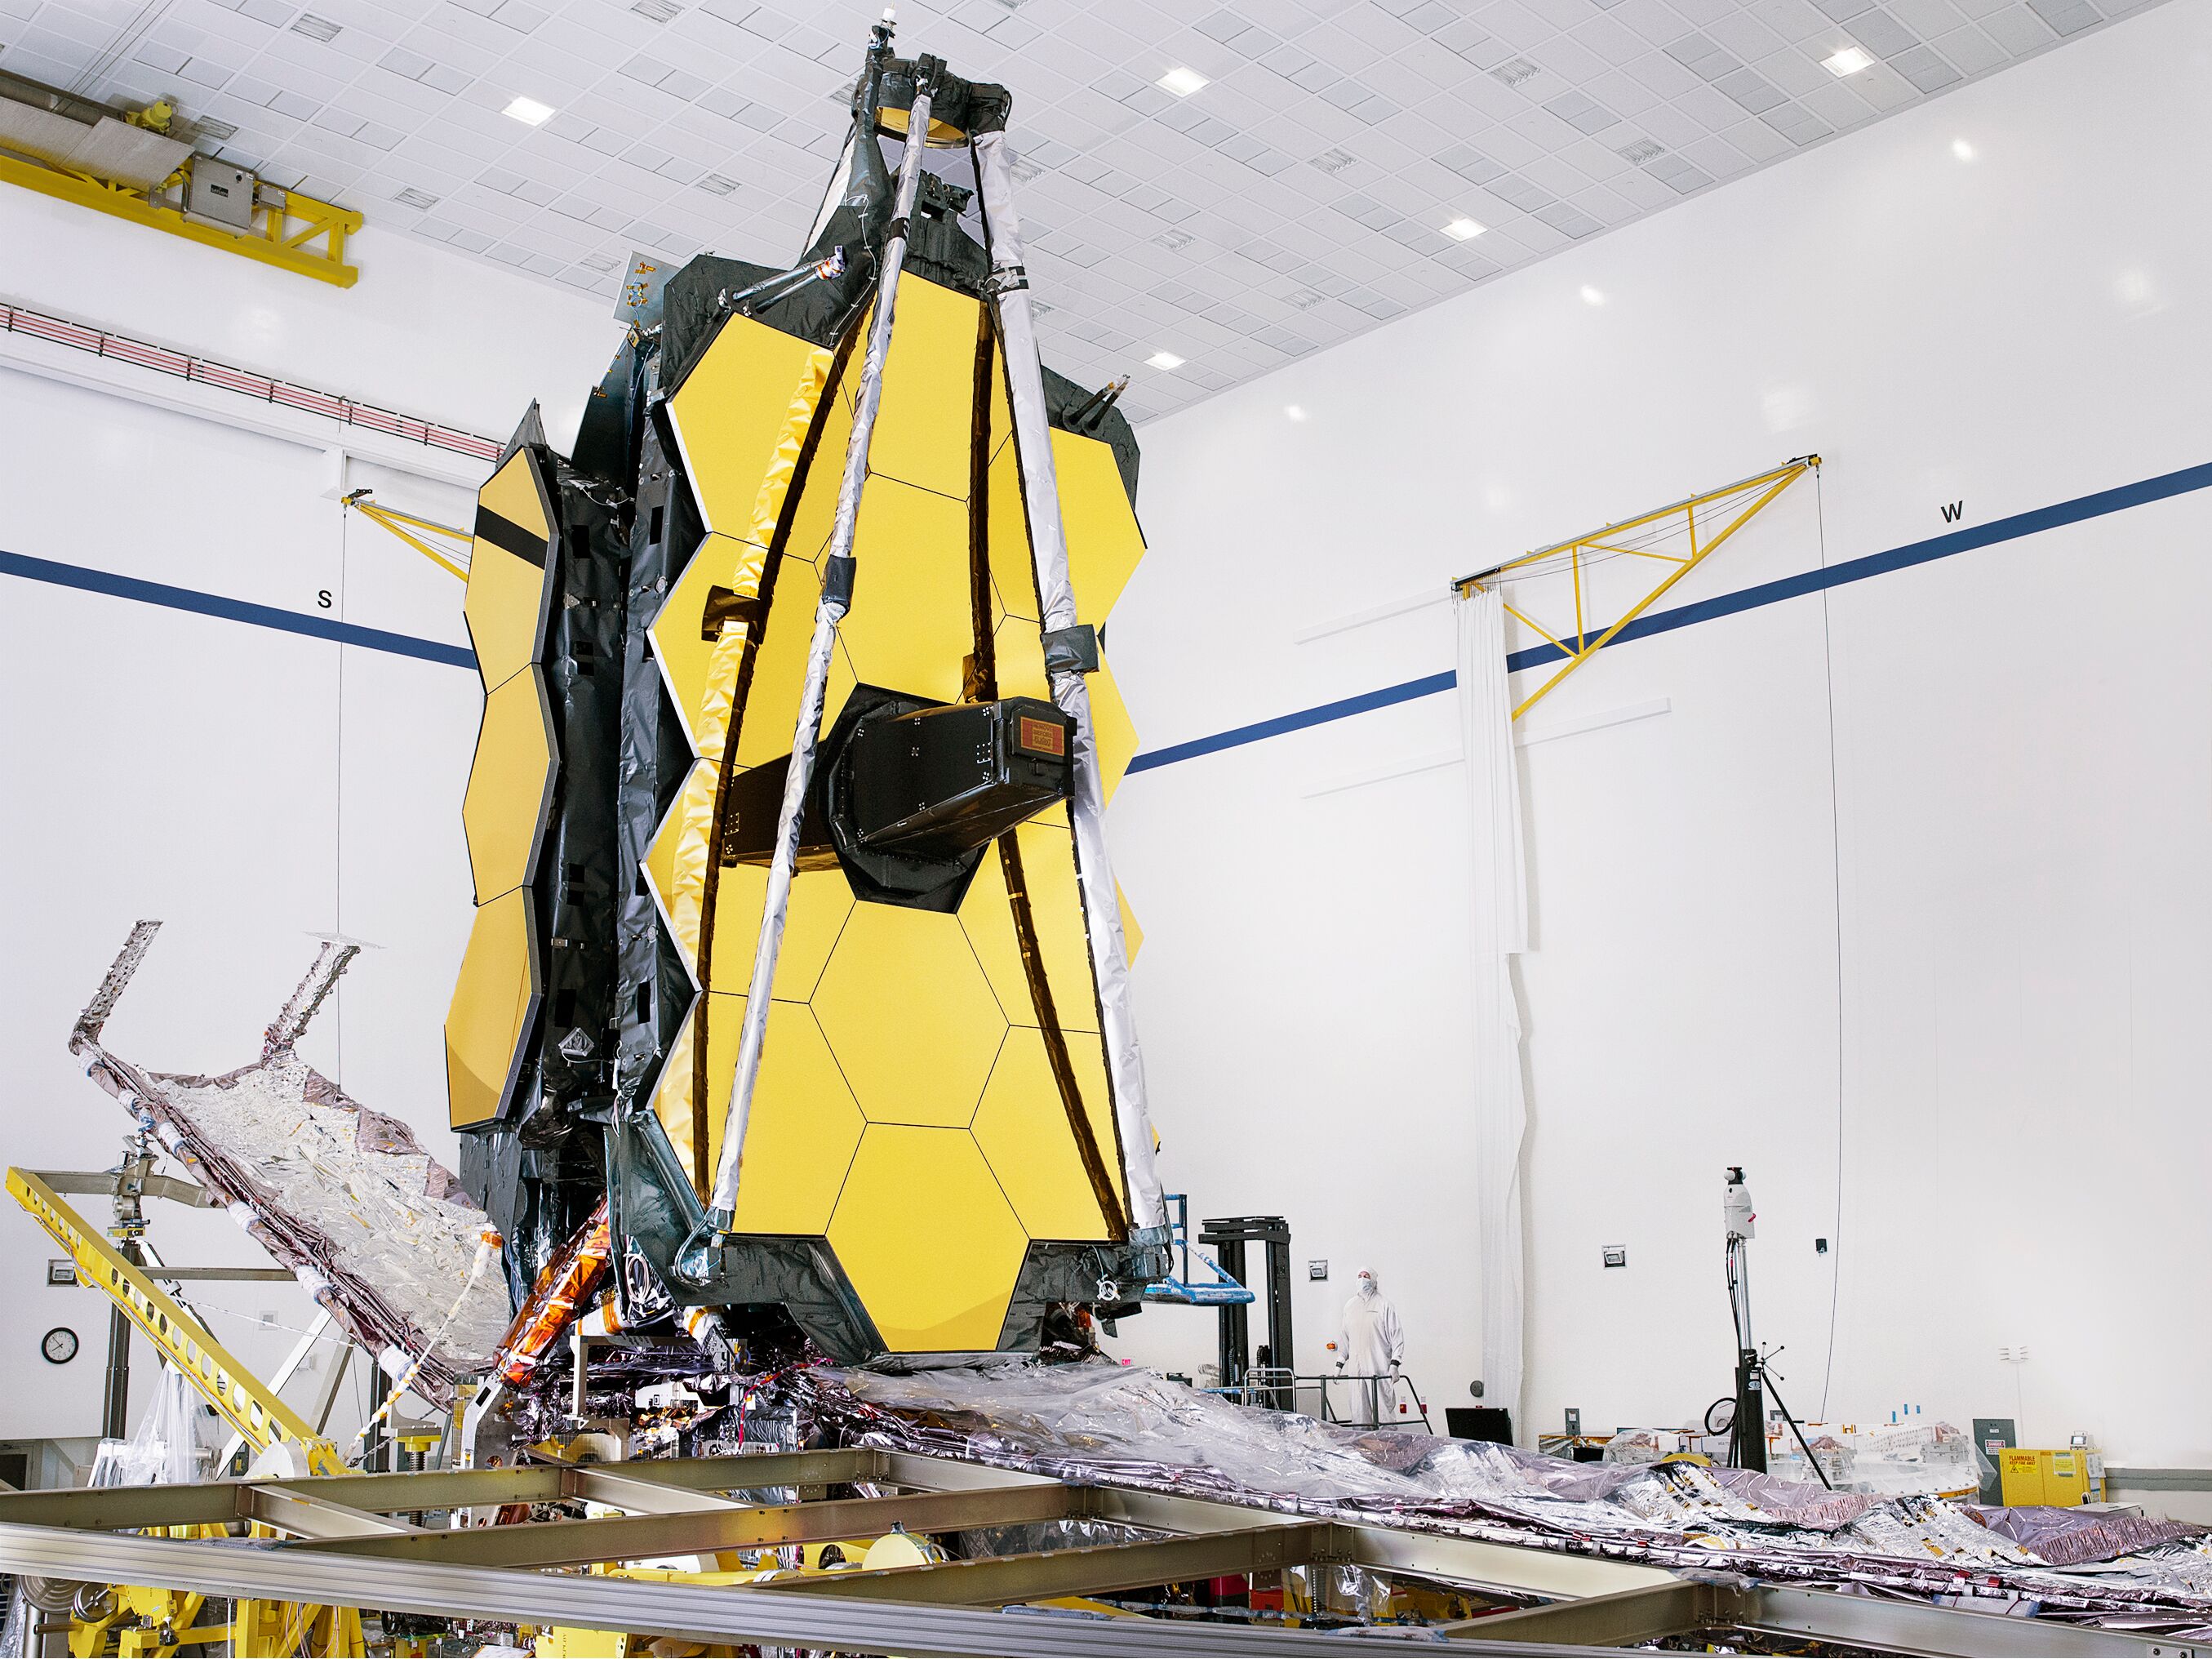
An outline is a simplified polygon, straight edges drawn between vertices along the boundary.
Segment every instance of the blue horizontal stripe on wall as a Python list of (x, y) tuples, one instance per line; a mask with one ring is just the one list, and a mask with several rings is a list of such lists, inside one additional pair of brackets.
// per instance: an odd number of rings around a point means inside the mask
[(1455, 671), (1446, 672), (1139, 755), (1132, 761), (1128, 771), (1136, 772), (1188, 759), (1449, 690), (1456, 684)]
[[(1613, 645), (1736, 614), (2165, 499), (2212, 487), (2211, 462), (2062, 502), (1640, 617), (1616, 635)], [(1455, 689), (1456, 672), (1447, 672), (1138, 755), (1129, 764), (1133, 774)], [(1547, 642), (1508, 654), (1507, 667), (1512, 672), (1564, 659), (1569, 653)]]
[(468, 648), (98, 570), (0, 551), (0, 574), (460, 667), (474, 668), (476, 660)]
[[(1707, 599), (1640, 617), (1616, 635), (1615, 645), (1758, 608), (2168, 498), (2212, 487), (2210, 462)], [(0, 573), (459, 667), (476, 665), (469, 648), (26, 556), (0, 552)], [(1456, 684), (1455, 672), (1446, 671), (1138, 755), (1128, 768), (1133, 774), (1451, 690)], [(1509, 654), (1508, 670), (1516, 672), (1563, 659), (1566, 653), (1546, 643)]]

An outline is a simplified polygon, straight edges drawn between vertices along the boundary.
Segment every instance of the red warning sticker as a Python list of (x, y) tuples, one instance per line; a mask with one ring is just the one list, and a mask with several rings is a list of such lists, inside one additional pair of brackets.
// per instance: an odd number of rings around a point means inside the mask
[(1064, 756), (1066, 752), (1066, 729), (1057, 723), (1024, 715), (1018, 720), (1018, 744), (1021, 749), (1034, 753)]

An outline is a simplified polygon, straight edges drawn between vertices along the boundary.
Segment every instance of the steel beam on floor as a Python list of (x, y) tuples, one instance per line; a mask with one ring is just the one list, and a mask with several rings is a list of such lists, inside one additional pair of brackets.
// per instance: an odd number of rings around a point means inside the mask
[(1327, 1523), (1290, 1523), (1231, 1532), (1077, 1547), (1058, 1550), (876, 1570), (847, 1570), (772, 1581), (766, 1588), (786, 1593), (829, 1597), (970, 1606), (998, 1606), (1119, 1591), (1284, 1568), (1333, 1559), (1328, 1537), (1338, 1529)]
[[(1307, 1520), (1213, 1499), (1113, 1487), (1075, 1487), (1042, 1475), (956, 1461), (856, 1448), (738, 1456), (0, 1494), (0, 1571), (457, 1617), (506, 1618), (716, 1642), (741, 1641), (921, 1654), (1372, 1651), (1372, 1640), (1237, 1626), (975, 1613), (978, 1608), (1302, 1565), (1345, 1565), (1549, 1603), (1430, 1630), (1474, 1652), (1597, 1652), (1697, 1631), (1739, 1629), (1912, 1656), (2149, 1654), (2212, 1657), (2212, 1644), (1733, 1580), (1686, 1582), (1650, 1565), (1371, 1522)], [(896, 1528), (921, 1534), (1057, 1520), (1115, 1522), (1134, 1529), (1128, 1540), (914, 1567), (810, 1576), (744, 1590), (518, 1571), (878, 1536)], [(391, 1516), (418, 1511), (589, 1500), (625, 1513), (457, 1530), (420, 1530)], [(199, 1543), (112, 1532), (258, 1519), (294, 1535), (295, 1541)], [(730, 1493), (796, 1491), (800, 1502), (749, 1503)], [(830, 1498), (811, 1495), (855, 1485), (880, 1495)], [(372, 1561), (406, 1561), (404, 1573), (363, 1571)], [(915, 1624), (922, 1615), (989, 1623)]]
[(576, 1520), (558, 1520), (374, 1538), (315, 1539), (283, 1547), (298, 1552), (339, 1552), (350, 1558), (512, 1567), (550, 1567), (875, 1537), (896, 1529), (920, 1534), (1066, 1518), (1079, 1510), (1074, 1492), (1061, 1486), (1042, 1484), (950, 1492), (927, 1492), (774, 1505), (743, 1505), (688, 1513), (623, 1515)]
[[(1196, 1653), (1283, 1656), (1375, 1656), (1375, 1637), (1061, 1614), (842, 1601), (748, 1589), (422, 1563), (402, 1572), (364, 1573), (362, 1562), (342, 1554), (0, 1524), (0, 1571), (96, 1583), (150, 1583), (210, 1595), (634, 1633), (710, 1644), (750, 1643), (878, 1655), (1022, 1656), (1163, 1659)], [(1600, 1650), (1488, 1642), (1476, 1637), (1454, 1650), (1508, 1659), (1619, 1659)]]

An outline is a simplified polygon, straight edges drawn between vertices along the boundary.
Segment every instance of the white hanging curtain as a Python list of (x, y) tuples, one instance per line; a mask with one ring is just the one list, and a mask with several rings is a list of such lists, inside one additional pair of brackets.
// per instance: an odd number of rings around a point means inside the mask
[(1473, 1073), (1482, 1374), (1486, 1403), (1511, 1411), (1516, 1436), (1523, 1434), (1521, 1405), (1524, 1358), (1521, 1157), (1526, 1122), (1521, 1051), (1522, 1030), (1510, 959), (1527, 945), (1527, 915), (1518, 775), (1505, 663), (1504, 614), (1501, 594), (1476, 589), (1457, 602), (1457, 684), (1470, 811)]

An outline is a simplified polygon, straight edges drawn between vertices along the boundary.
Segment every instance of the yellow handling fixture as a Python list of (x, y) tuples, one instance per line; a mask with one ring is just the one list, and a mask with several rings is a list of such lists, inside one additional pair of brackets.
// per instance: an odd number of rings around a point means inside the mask
[(337, 1448), (309, 1425), (228, 1351), (141, 1267), (131, 1261), (36, 1173), (10, 1167), (6, 1175), (6, 1188), (72, 1257), (81, 1282), (103, 1291), (169, 1362), (189, 1380), (256, 1453), (279, 1444), (293, 1447), (310, 1474), (349, 1474)]
[[(1513, 709), (1516, 719), (1607, 644), (1800, 477), (1819, 467), (1821, 459), (1816, 454), (1797, 458), (1778, 468), (1534, 551), (1454, 583), (1460, 595), (1564, 571), (1571, 580), (1573, 622), (1548, 629), (1509, 601), (1506, 613), (1564, 653), (1567, 660)], [(1591, 568), (1620, 557), (1651, 561), (1665, 568), (1658, 580), (1607, 623), (1592, 616)]]

